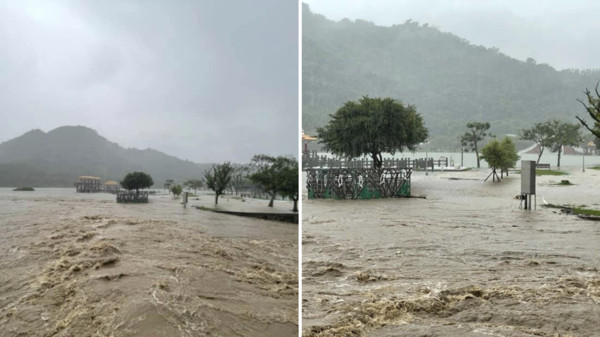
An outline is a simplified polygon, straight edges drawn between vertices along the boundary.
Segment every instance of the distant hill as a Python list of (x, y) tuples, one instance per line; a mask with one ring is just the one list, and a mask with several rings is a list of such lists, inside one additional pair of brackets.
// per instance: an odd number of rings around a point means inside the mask
[(40, 130), (32, 130), (18, 137), (0, 144), (0, 186), (5, 187), (27, 186), (40, 187), (72, 187), (78, 176), (83, 175), (99, 176), (104, 180), (114, 180), (119, 181), (130, 171), (144, 171), (151, 175), (157, 187), (161, 187), (166, 179), (174, 179), (177, 183), (193, 178), (202, 178), (204, 170), (211, 164), (198, 164), (180, 159), (152, 149), (143, 150), (124, 148), (99, 135), (95, 130), (81, 126), (62, 126), (46, 133)]
[(405, 103), (415, 105), (430, 130), (433, 148), (457, 149), (459, 145), (458, 136), (466, 131), (466, 123), (470, 121), (490, 121), (494, 134), (515, 133), (520, 129), (529, 127), (534, 123), (554, 118), (577, 123), (574, 115), (587, 115), (576, 99), (585, 97), (583, 93), (586, 87), (592, 89), (600, 78), (600, 70), (568, 70), (558, 71), (546, 64), (537, 64), (532, 58), (524, 62), (500, 53), (498, 49), (474, 45), (456, 35), (442, 32), (431, 26), (411, 21), (389, 27), (382, 27), (363, 20), (351, 21), (347, 19), (335, 22), (313, 12), (304, 3), (303, 12), (302, 84), (303, 128), (308, 134), (314, 134), (316, 127), (325, 125), (332, 114), (347, 100), (356, 100), (365, 95), (392, 97)]

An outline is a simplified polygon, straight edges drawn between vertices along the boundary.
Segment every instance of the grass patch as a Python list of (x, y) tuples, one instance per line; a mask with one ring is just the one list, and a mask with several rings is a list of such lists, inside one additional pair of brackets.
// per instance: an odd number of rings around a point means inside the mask
[(206, 211), (212, 211), (215, 209), (213, 208), (202, 206), (194, 206), (198, 209)]
[(536, 175), (541, 176), (545, 176), (547, 175), (552, 176), (556, 176), (567, 175), (567, 173), (565, 172), (554, 170), (536, 170)]
[(547, 205), (543, 205), (544, 207), (561, 209), (562, 212), (565, 213), (577, 215), (582, 215), (595, 216), (600, 217), (600, 210), (586, 208), (585, 209), (586, 205), (575, 206), (567, 205), (563, 206), (559, 205), (549, 204)]
[(600, 216), (600, 210), (586, 209), (587, 208), (575, 207), (577, 208), (572, 208), (573, 213), (578, 214), (585, 215)]
[(600, 166), (592, 166), (594, 167), (589, 167), (589, 169), (600, 170)]
[(35, 189), (31, 187), (20, 187), (13, 189), (13, 191), (35, 191)]
[(568, 180), (562, 180), (560, 181), (562, 182), (553, 184), (551, 185), (564, 186), (571, 186), (575, 184), (573, 184)]

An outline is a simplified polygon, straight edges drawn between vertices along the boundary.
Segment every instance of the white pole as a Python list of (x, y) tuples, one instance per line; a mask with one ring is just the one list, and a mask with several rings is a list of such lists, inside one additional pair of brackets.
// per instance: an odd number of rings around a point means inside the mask
[(585, 145), (584, 143), (582, 154), (582, 172), (585, 172)]

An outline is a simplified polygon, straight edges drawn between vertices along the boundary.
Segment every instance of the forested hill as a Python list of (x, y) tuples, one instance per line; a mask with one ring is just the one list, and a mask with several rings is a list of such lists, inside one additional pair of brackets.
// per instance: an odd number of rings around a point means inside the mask
[(78, 176), (83, 175), (100, 176), (104, 181), (113, 180), (120, 181), (129, 171), (144, 171), (151, 175), (157, 187), (161, 187), (166, 179), (173, 179), (179, 183), (192, 178), (202, 178), (204, 170), (210, 166), (183, 160), (152, 149), (141, 150), (122, 147), (99, 135), (95, 130), (81, 126), (64, 126), (45, 133), (40, 130), (32, 130), (18, 137), (0, 144), (0, 187), (30, 186), (35, 187), (72, 187)]
[(459, 147), (458, 135), (466, 131), (465, 124), (470, 121), (490, 121), (494, 134), (513, 133), (534, 123), (553, 118), (576, 123), (575, 115), (585, 116), (585, 112), (576, 99), (585, 97), (583, 93), (586, 87), (592, 89), (600, 78), (600, 70), (568, 70), (558, 71), (546, 64), (536, 64), (535, 60), (520, 61), (503, 54), (497, 49), (474, 45), (455, 35), (443, 32), (428, 25), (410, 21), (386, 28), (363, 20), (351, 21), (347, 19), (335, 22), (313, 12), (303, 4), (303, 98), (303, 129), (310, 134), (314, 134), (316, 127), (326, 124), (330, 115), (348, 100), (356, 100), (364, 95), (392, 97), (407, 104), (413, 104), (423, 116), (434, 146), (451, 150)]

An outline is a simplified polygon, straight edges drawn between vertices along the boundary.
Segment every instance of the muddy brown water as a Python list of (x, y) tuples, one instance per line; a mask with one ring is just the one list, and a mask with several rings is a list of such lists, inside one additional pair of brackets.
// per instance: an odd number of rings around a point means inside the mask
[[(489, 172), (485, 169), (461, 172), (414, 173), (412, 184), (413, 195), (427, 195), (426, 199), (350, 200), (303, 200), (303, 290), (302, 311), (304, 336), (478, 336), (600, 336), (600, 222), (582, 220), (554, 209), (541, 207), (542, 203), (584, 205), (600, 209), (600, 171), (571, 168), (568, 176), (538, 176), (537, 209), (530, 212), (519, 209), (520, 201), (513, 198), (520, 192), (520, 175), (511, 175), (500, 183), (482, 182)], [(567, 178), (574, 186), (553, 185)]]
[(114, 194), (77, 194), (71, 189), (39, 189), (34, 192), (13, 192), (9, 189), (0, 189), (0, 320), (0, 336), (292, 336), (298, 333), (298, 264), (297, 225), (218, 214), (190, 208), (183, 209), (179, 202), (167, 196), (156, 196), (146, 205), (116, 204)]

